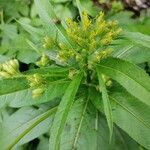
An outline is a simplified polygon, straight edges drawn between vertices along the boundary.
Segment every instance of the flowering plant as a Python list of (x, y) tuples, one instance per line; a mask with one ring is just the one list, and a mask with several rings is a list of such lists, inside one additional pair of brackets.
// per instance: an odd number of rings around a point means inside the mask
[[(2, 150), (9, 150), (16, 146), (21, 145), (44, 134), (49, 138), (49, 150), (67, 150), (76, 149), (87, 150), (107, 149), (111, 147), (121, 149), (122, 147), (116, 144), (118, 140), (122, 143), (121, 139), (123, 135), (125, 142), (131, 140), (131, 145), (138, 147), (138, 143), (149, 150), (150, 144), (148, 137), (150, 133), (150, 121), (148, 115), (150, 103), (150, 78), (141, 68), (134, 64), (121, 58), (115, 46), (125, 35), (116, 21), (106, 21), (102, 12), (94, 19), (90, 18), (85, 10), (81, 12), (81, 22), (76, 22), (70, 19), (67, 20), (62, 32), (55, 23), (51, 25), (57, 29), (56, 35), (52, 37), (48, 35), (45, 36), (43, 46), (45, 50), (42, 54), (40, 59), (36, 62), (36, 69), (31, 69), (24, 72), (19, 71), (19, 62), (15, 59), (5, 62), (0, 65), (0, 83), (1, 87), (0, 91), (1, 99), (6, 99), (4, 105), (11, 107), (20, 108), (17, 112), (2, 123), (0, 139), (0, 146)], [(13, 122), (13, 126), (7, 126), (8, 122), (13, 121), (14, 117), (23, 116), (29, 112), (33, 115), (24, 118), (17, 123)], [(36, 0), (37, 9), (42, 6), (42, 1)], [(39, 9), (39, 13), (41, 17), (46, 12), (40, 11)], [(137, 143), (132, 141), (132, 137)], [(8, 94), (7, 99), (4, 95)], [(50, 127), (50, 133), (48, 131)]]

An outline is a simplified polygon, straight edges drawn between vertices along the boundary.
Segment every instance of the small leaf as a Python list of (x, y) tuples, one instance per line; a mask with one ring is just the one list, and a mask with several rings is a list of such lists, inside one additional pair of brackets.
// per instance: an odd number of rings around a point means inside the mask
[(105, 74), (108, 76), (109, 76), (121, 84), (126, 90), (144, 103), (150, 106), (150, 77), (140, 68), (133, 64), (120, 59), (112, 58), (108, 58), (106, 59), (101, 61), (97, 66), (97, 67), (101, 73)]
[(60, 145), (60, 137), (62, 132), (64, 128), (65, 123), (70, 109), (72, 105), (76, 94), (80, 84), (81, 80), (83, 76), (83, 73), (79, 73), (78, 75), (74, 77), (74, 78), (66, 90), (64, 95), (58, 107), (58, 109), (55, 116), (50, 132), (50, 136), (49, 147), (50, 150), (58, 150)]
[(99, 89), (101, 90), (102, 94), (102, 98), (104, 107), (104, 111), (106, 116), (107, 121), (110, 133), (110, 142), (112, 137), (113, 131), (113, 123), (112, 112), (110, 102), (107, 91), (106, 86), (103, 80), (102, 75), (98, 70), (97, 68), (98, 79), (99, 81)]

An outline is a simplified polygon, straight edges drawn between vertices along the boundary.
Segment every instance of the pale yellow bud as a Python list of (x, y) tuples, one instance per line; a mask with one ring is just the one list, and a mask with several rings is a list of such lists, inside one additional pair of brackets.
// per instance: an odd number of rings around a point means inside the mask
[(77, 70), (70, 70), (69, 73), (68, 78), (72, 80), (75, 75), (79, 73), (79, 71)]
[(48, 56), (44, 54), (43, 54), (40, 61), (36, 62), (36, 65), (40, 67), (42, 67), (47, 66), (50, 62), (50, 60)]
[(14, 60), (10, 60), (9, 62), (12, 67), (17, 71), (19, 71), (19, 63), (17, 59), (12, 59)]
[(10, 78), (12, 76), (10, 74), (4, 71), (0, 71), (0, 77), (5, 78)]
[(14, 75), (18, 72), (9, 64), (11, 63), (7, 62), (3, 64), (3, 70), (12, 75)]
[(38, 89), (34, 89), (32, 92), (32, 96), (33, 98), (37, 98), (41, 96), (42, 96), (42, 95), (44, 92), (44, 88), (36, 88)]
[(86, 30), (90, 27), (91, 23), (91, 22), (86, 11), (84, 11), (82, 15), (83, 23), (83, 29)]
[(112, 86), (112, 80), (107, 80), (109, 81), (106, 81), (105, 85), (106, 83), (106, 87), (107, 85), (108, 87)]
[(83, 57), (79, 54), (77, 54), (75, 58), (76, 58), (76, 61), (80, 61), (82, 58)]
[(52, 48), (54, 47), (55, 43), (54, 39), (47, 36), (45, 38), (44, 36), (44, 41), (43, 46), (45, 49)]

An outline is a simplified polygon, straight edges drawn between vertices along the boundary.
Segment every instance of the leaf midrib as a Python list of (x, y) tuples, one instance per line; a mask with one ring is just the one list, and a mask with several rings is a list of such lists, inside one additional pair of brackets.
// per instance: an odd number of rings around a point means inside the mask
[(75, 148), (77, 141), (79, 137), (80, 129), (81, 129), (84, 118), (87, 107), (88, 106), (89, 98), (88, 98), (85, 104), (85, 106), (82, 112), (82, 113), (79, 124), (77, 131), (75, 135), (75, 137), (73, 141), (72, 148), (72, 150), (75, 150)]

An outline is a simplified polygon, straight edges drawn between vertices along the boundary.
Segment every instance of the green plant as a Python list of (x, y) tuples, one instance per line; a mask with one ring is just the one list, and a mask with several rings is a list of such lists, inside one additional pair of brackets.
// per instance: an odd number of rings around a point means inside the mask
[[(77, 149), (81, 150), (116, 149), (123, 149), (127, 150), (140, 149), (150, 149), (150, 144), (149, 140), (150, 134), (150, 120), (149, 115), (150, 109), (150, 77), (139, 67), (132, 62), (141, 63), (148, 60), (150, 45), (149, 47), (150, 37), (139, 33), (123, 32), (116, 21), (106, 21), (102, 12), (94, 19), (90, 18), (85, 10), (83, 11), (79, 0), (76, 0), (80, 14), (81, 22), (76, 22), (69, 19), (62, 25), (52, 22), (56, 17), (51, 5), (48, 0), (35, 0), (35, 4), (41, 18), (44, 23), (44, 28), (42, 31), (32, 26), (23, 24), (23, 27), (37, 39), (29, 44), (42, 56), (35, 64), (34, 68), (23, 72), (19, 71), (19, 62), (15, 59), (1, 63), (0, 68), (0, 105), (2, 118), (0, 129), (0, 149), (7, 150), (18, 147), (38, 137), (45, 147), (40, 149), (61, 150), (66, 150)], [(142, 60), (132, 55), (140, 50), (136, 46), (146, 49), (143, 51)], [(11, 113), (6, 111), (6, 106), (13, 108), (20, 108), (15, 112)], [(36, 41), (43, 38), (43, 44), (37, 44)], [(48, 136), (49, 142), (47, 140)]]

